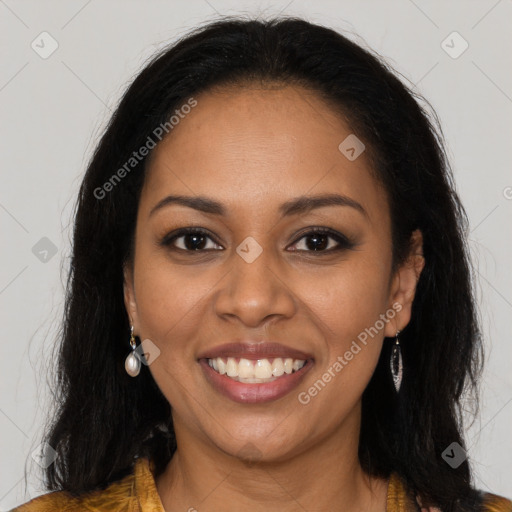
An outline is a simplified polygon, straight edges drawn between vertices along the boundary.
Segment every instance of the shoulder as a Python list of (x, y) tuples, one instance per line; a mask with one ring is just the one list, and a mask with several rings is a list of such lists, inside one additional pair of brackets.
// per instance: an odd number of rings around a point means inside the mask
[(484, 493), (483, 496), (482, 509), (486, 512), (512, 512), (512, 501), (503, 497), (494, 494), (488, 493)]
[[(415, 496), (407, 487), (405, 483), (397, 473), (392, 473), (390, 477), (388, 486), (387, 511), (416, 512), (419, 510), (422, 512), (443, 512), (438, 508), (433, 508), (421, 507), (421, 499)], [(494, 494), (488, 493), (480, 492), (479, 506), (478, 504), (475, 510), (475, 502), (470, 508), (471, 511), (486, 512), (512, 512), (512, 502), (508, 499)], [(463, 509), (468, 510), (467, 504)]]
[(133, 473), (124, 478), (111, 484), (105, 489), (91, 492), (78, 497), (73, 496), (65, 491), (56, 491), (38, 497), (12, 510), (11, 512), (82, 512), (85, 510), (89, 512), (111, 512), (118, 511), (135, 512), (139, 510), (135, 490), (135, 479)]

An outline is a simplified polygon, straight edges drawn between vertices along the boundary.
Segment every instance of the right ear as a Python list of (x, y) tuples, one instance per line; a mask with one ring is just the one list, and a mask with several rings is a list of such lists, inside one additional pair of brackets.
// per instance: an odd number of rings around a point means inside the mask
[(137, 332), (138, 320), (137, 306), (136, 302), (134, 286), (133, 271), (133, 267), (131, 263), (128, 262), (123, 265), (123, 270), (124, 280), (123, 284), (124, 298), (125, 307), (129, 318), (130, 324), (134, 326), (134, 331)]

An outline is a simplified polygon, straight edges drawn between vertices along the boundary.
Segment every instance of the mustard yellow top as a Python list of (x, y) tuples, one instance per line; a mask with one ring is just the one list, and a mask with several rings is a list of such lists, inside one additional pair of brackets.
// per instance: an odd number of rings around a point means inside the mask
[[(64, 491), (56, 491), (36, 498), (25, 504), (15, 508), (10, 512), (165, 512), (157, 491), (153, 473), (154, 467), (148, 459), (141, 458), (136, 461), (133, 473), (118, 481), (111, 484), (104, 490), (92, 492), (78, 498), (73, 497)], [(389, 481), (386, 512), (414, 512), (427, 511), (428, 509), (421, 509), (407, 491), (400, 478), (397, 474), (392, 474)], [(483, 509), (488, 512), (512, 512), (512, 502), (504, 498), (491, 494), (486, 494)], [(430, 512), (438, 512), (438, 509), (430, 509)]]

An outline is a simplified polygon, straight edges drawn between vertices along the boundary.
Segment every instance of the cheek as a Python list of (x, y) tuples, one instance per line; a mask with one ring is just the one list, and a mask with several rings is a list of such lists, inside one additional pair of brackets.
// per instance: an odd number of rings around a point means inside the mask
[[(323, 342), (315, 374), (301, 390), (301, 404), (308, 405), (312, 414), (321, 414), (328, 423), (336, 424), (357, 404), (373, 373), (380, 357), (386, 322), (392, 321), (395, 315), (395, 310), (388, 311), (388, 296), (387, 289), (389, 274), (390, 260), (379, 256), (376, 250), (374, 254), (361, 254), (356, 258), (339, 266), (325, 281), (316, 281), (316, 287), (311, 280), (303, 278), (304, 291), (309, 290), (306, 302), (314, 308), (312, 317), (318, 326)], [(336, 407), (328, 406), (336, 403)]]
[[(385, 258), (375, 258), (370, 255), (361, 254), (354, 257), (349, 261), (344, 262), (320, 279), (316, 276), (305, 276), (301, 278), (304, 302), (310, 306), (322, 329), (328, 342), (330, 357), (344, 352), (351, 341), (374, 326), (379, 319), (381, 314), (385, 314), (388, 306), (388, 290), (389, 268)], [(382, 322), (378, 322), (377, 329), (382, 330)]]
[(140, 251), (140, 256), (135, 265), (135, 290), (141, 335), (154, 341), (163, 353), (167, 352), (174, 358), (179, 354), (192, 348), (192, 339), (200, 324), (200, 317), (211, 286), (207, 280), (195, 278), (189, 269), (182, 269), (172, 265), (164, 258), (154, 257), (150, 265), (149, 258), (144, 258), (144, 252)]
[(318, 432), (337, 426), (358, 403), (373, 374), (381, 353), (385, 323), (395, 316), (395, 309), (387, 313), (387, 295), (383, 292), (387, 284), (387, 275), (378, 271), (378, 266), (358, 268), (354, 265), (349, 272), (340, 272), (329, 280), (329, 284), (315, 294), (309, 294), (309, 304), (314, 304), (314, 310), (311, 316), (317, 324), (322, 340), (315, 372), (299, 391), (298, 399), (312, 417), (323, 417), (323, 425), (317, 428)]
[[(200, 398), (196, 390), (193, 394), (194, 400), (190, 401), (188, 390), (197, 388), (198, 382), (191, 383), (191, 379), (197, 379), (196, 373), (191, 369), (194, 364), (194, 350), (197, 346), (200, 326), (204, 323), (204, 302), (210, 288), (204, 279), (195, 279), (166, 262), (158, 262), (156, 257), (151, 265), (145, 264), (141, 256), (139, 266), (135, 265), (135, 286), (141, 339), (149, 338), (160, 350), (159, 356), (149, 368), (158, 386), (173, 408), (177, 407), (181, 412), (193, 410), (194, 402)], [(192, 414), (188, 420), (193, 423), (195, 421)]]

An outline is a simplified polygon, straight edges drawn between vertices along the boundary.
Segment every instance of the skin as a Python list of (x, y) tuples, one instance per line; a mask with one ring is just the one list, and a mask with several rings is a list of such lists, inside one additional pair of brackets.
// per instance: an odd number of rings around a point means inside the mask
[[(153, 151), (140, 200), (136, 229), (134, 262), (125, 268), (125, 307), (140, 340), (150, 339), (162, 352), (148, 368), (172, 407), (178, 450), (162, 475), (155, 480), (165, 511), (266, 511), (339, 510), (385, 512), (388, 481), (367, 476), (360, 467), (357, 455), (362, 395), (377, 364), (384, 337), (393, 337), (408, 324), (417, 281), (424, 265), (421, 231), (413, 232), (411, 256), (393, 275), (391, 271), (391, 226), (386, 193), (369, 173), (370, 163), (365, 152), (351, 162), (337, 148), (351, 132), (350, 126), (315, 94), (298, 87), (263, 88), (255, 86), (207, 91), (196, 98), (199, 103)], [(225, 343), (244, 339), (276, 341), (314, 355), (314, 365), (298, 388), (278, 400), (261, 404), (237, 404), (215, 391), (206, 380), (197, 360), (199, 352)], [(353, 340), (397, 302), (402, 308), (306, 406), (298, 401), (297, 393), (308, 390), (350, 347)], [(328, 206), (282, 218), (277, 209), (283, 202), (302, 195), (310, 196), (328, 193), (344, 194), (362, 205), (367, 215), (349, 206)], [(174, 204), (150, 212), (167, 195), (208, 196), (223, 204), (227, 215), (221, 216)], [(353, 238), (356, 246), (328, 253), (338, 243), (327, 237), (328, 248), (314, 252), (303, 234), (318, 225)], [(158, 244), (163, 237), (179, 228), (194, 226), (209, 230), (203, 252), (184, 251), (183, 236), (167, 247)], [(256, 260), (248, 264), (235, 250), (250, 235), (264, 250)]]

